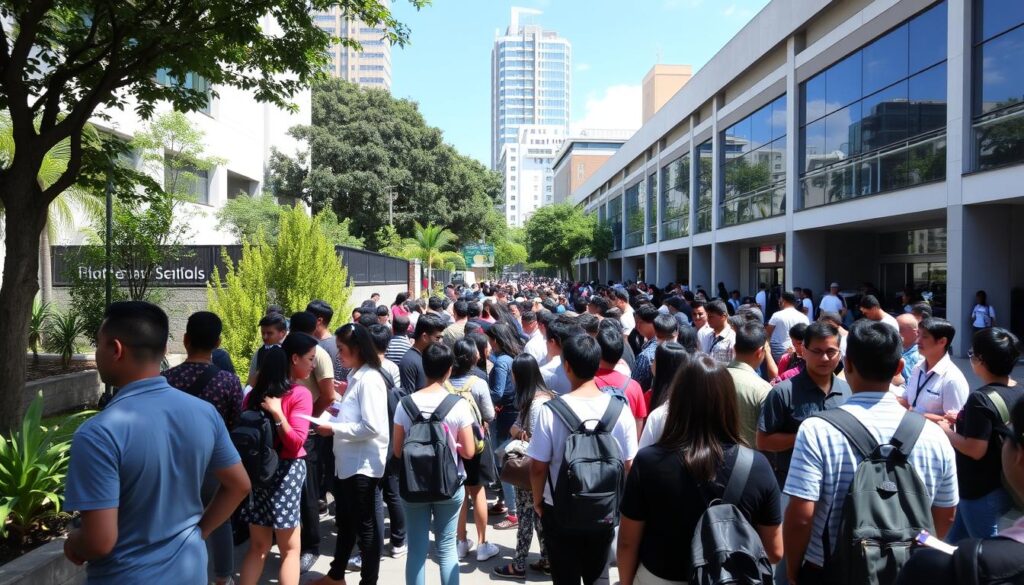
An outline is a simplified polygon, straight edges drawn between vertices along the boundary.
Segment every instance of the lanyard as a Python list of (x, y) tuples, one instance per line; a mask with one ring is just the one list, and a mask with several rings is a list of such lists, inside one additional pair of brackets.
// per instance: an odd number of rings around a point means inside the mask
[(716, 346), (719, 342), (724, 341), (724, 336), (716, 336), (711, 346), (708, 351), (709, 354), (711, 354)]
[(917, 390), (912, 406), (916, 407), (918, 401), (921, 395), (923, 389), (929, 382), (936, 372), (932, 370), (927, 376), (923, 377), (923, 381), (921, 375), (918, 379)]

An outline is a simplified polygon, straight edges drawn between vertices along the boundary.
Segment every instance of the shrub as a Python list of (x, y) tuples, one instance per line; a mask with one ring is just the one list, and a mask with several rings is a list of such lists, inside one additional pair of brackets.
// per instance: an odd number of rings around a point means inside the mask
[(73, 355), (78, 352), (78, 338), (85, 333), (85, 323), (74, 310), (63, 313), (54, 313), (47, 322), (44, 335), (44, 346), (46, 350), (60, 355), (62, 364), (65, 368), (69, 365)]
[(34, 360), (38, 362), (38, 350), (43, 338), (45, 329), (50, 313), (50, 304), (42, 301), (37, 297), (34, 301), (29, 323), (29, 334), (28, 343), (29, 347), (33, 353)]

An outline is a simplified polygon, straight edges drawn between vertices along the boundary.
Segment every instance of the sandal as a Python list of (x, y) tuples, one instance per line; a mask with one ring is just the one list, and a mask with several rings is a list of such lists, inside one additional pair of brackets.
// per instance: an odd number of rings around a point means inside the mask
[(505, 578), (525, 580), (526, 574), (525, 570), (519, 570), (512, 564), (507, 564), (507, 565), (495, 567), (492, 572), (494, 576), (501, 578)]
[(488, 508), (488, 515), (501, 515), (507, 513), (507, 508), (503, 503), (497, 502)]
[(507, 515), (506, 518), (501, 521), (495, 525), (495, 528), (499, 530), (505, 530), (519, 527), (518, 526), (518, 518), (513, 515)]
[(537, 562), (529, 564), (529, 568), (532, 570), (542, 572), (546, 575), (550, 575), (551, 573), (550, 564), (548, 560), (544, 558), (540, 558)]

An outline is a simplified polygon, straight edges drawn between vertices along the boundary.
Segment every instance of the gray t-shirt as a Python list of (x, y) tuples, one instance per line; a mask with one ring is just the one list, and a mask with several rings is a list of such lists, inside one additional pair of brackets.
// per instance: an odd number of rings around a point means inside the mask
[(334, 379), (339, 381), (348, 379), (349, 370), (343, 367), (340, 360), (336, 339), (332, 336), (318, 340), (318, 344), (327, 352), (331, 359), (334, 371)]

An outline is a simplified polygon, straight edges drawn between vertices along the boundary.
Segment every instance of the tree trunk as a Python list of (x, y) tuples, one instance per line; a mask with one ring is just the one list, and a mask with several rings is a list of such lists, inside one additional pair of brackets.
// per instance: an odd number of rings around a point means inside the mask
[[(19, 426), (23, 411), (23, 400), (27, 354), (28, 327), (33, 300), (39, 288), (38, 275), (40, 234), (45, 223), (47, 205), (42, 202), (31, 173), (11, 173), (10, 180), (0, 184), (0, 189), (5, 190), (6, 221), (5, 242), (6, 246), (2, 285), (0, 289), (0, 325), (0, 377), (0, 433)], [(28, 176), (27, 181), (21, 175)]]
[(40, 237), (39, 257), (40, 261), (40, 271), (41, 299), (43, 303), (52, 303), (53, 298), (52, 277), (52, 260), (49, 236), (49, 227), (47, 224), (42, 231)]

